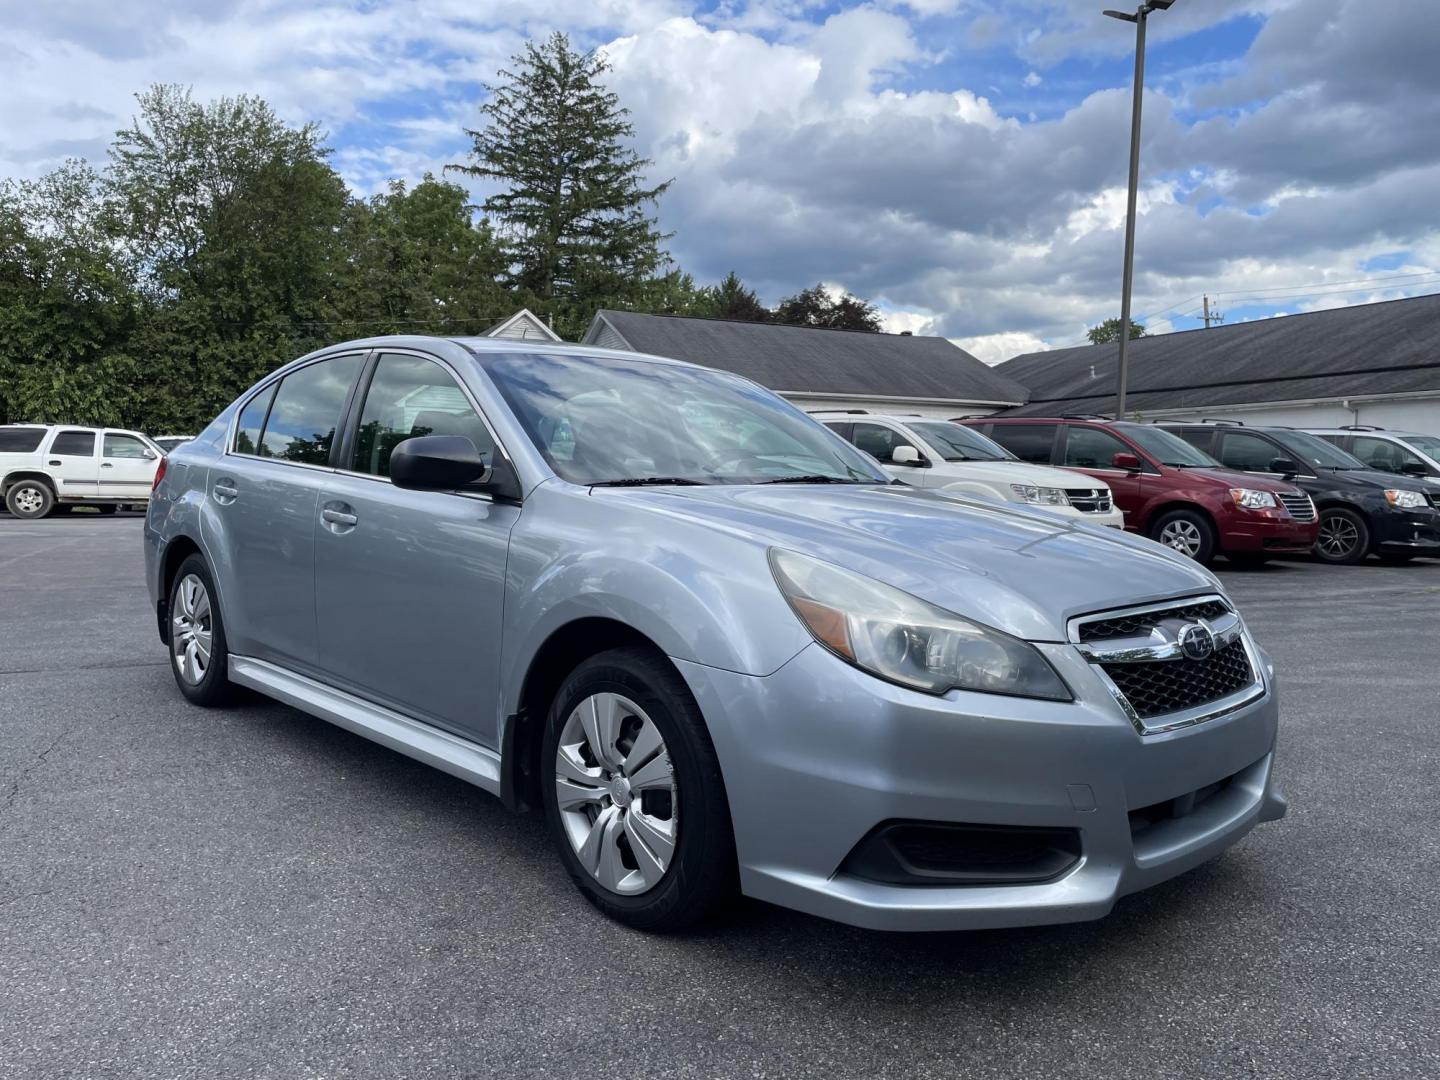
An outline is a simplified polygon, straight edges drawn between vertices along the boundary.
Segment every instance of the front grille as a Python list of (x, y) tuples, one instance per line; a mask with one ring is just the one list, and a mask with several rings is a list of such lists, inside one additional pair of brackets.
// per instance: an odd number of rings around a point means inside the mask
[(1162, 610), (1130, 614), (1083, 623), (1079, 629), (1079, 641), (1085, 643), (1108, 639), (1146, 635), (1164, 620), (1183, 619), (1214, 619), (1229, 613), (1231, 609), (1221, 601), (1213, 600), (1180, 605)]
[(839, 873), (883, 883), (911, 886), (959, 886), (1028, 884), (1055, 879), (1079, 862), (1082, 852), (1080, 834), (1076, 829), (891, 820), (876, 827), (846, 856)]
[(1440, 509), (1440, 494), (1428, 490), (1425, 494), (1429, 503), (1432, 508)]
[(1278, 498), (1287, 511), (1298, 521), (1307, 522), (1315, 520), (1316, 512), (1314, 505), (1308, 494), (1301, 492), (1293, 493), (1279, 493)]
[(1066, 489), (1065, 493), (1071, 506), (1083, 513), (1107, 513), (1112, 509), (1111, 492), (1107, 489)]
[(1112, 663), (1100, 665), (1142, 720), (1182, 711), (1216, 701), (1242, 690), (1254, 683), (1255, 679), (1242, 639), (1238, 638), (1204, 660), (1178, 659), (1160, 662)]

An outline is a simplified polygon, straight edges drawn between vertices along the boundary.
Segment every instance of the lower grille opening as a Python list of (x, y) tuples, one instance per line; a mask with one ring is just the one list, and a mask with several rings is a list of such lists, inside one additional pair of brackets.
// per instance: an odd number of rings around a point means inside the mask
[(844, 874), (888, 884), (945, 886), (1031, 884), (1056, 878), (1080, 862), (1081, 848), (1079, 831), (1075, 829), (896, 821), (883, 823), (871, 831), (851, 852), (839, 869)]
[(1229, 788), (1235, 777), (1231, 776), (1191, 792), (1144, 807), (1129, 812), (1129, 822), (1132, 838), (1137, 837), (1159, 824), (1189, 816), (1211, 799), (1217, 797)]

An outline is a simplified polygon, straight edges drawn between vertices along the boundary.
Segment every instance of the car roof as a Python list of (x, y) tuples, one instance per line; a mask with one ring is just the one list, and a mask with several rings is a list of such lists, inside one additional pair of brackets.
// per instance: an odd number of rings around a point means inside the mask
[(337, 351), (365, 348), (391, 347), (433, 350), (437, 342), (457, 345), (477, 356), (530, 354), (549, 356), (569, 356), (577, 358), (604, 358), (650, 362), (681, 367), (701, 367), (682, 360), (626, 350), (607, 349), (592, 345), (471, 336), (405, 335), (384, 335), (333, 343), (297, 359), (304, 360)]
[(1317, 426), (1298, 429), (1308, 433), (1319, 434), (1360, 435), (1375, 437), (1394, 437), (1420, 435), (1425, 433), (1394, 429), (1359, 427), (1321, 427)]

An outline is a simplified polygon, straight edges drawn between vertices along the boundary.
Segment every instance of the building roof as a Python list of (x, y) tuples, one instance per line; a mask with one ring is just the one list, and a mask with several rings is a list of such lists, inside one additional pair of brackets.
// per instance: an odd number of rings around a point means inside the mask
[[(1431, 295), (1181, 332), (1133, 340), (1128, 349), (1127, 409), (1138, 412), (1255, 403), (1320, 400), (1440, 390), (1440, 295)], [(1023, 354), (1000, 365), (999, 372), (1029, 387), (1030, 399), (1015, 415), (1102, 412), (1113, 410), (1118, 343)]]
[(674, 358), (736, 373), (783, 394), (983, 404), (1019, 404), (1027, 399), (1024, 387), (1008, 379), (944, 338), (883, 334), (606, 310), (599, 311), (583, 341)]
[(558, 342), (563, 340), (545, 322), (526, 308), (522, 308), (511, 316), (484, 331), (482, 336), (515, 340), (535, 340)]

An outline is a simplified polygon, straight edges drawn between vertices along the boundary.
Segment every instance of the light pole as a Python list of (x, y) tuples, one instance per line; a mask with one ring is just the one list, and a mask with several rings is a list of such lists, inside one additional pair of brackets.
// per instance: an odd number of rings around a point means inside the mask
[(1116, 419), (1123, 418), (1126, 403), (1127, 361), (1131, 309), (1134, 243), (1136, 224), (1146, 28), (1148, 15), (1153, 11), (1169, 9), (1175, 0), (1147, 0), (1133, 14), (1112, 10), (1104, 10), (1103, 15), (1136, 24), (1136, 50), (1133, 94), (1126, 227), (1124, 253), (1116, 402)]

